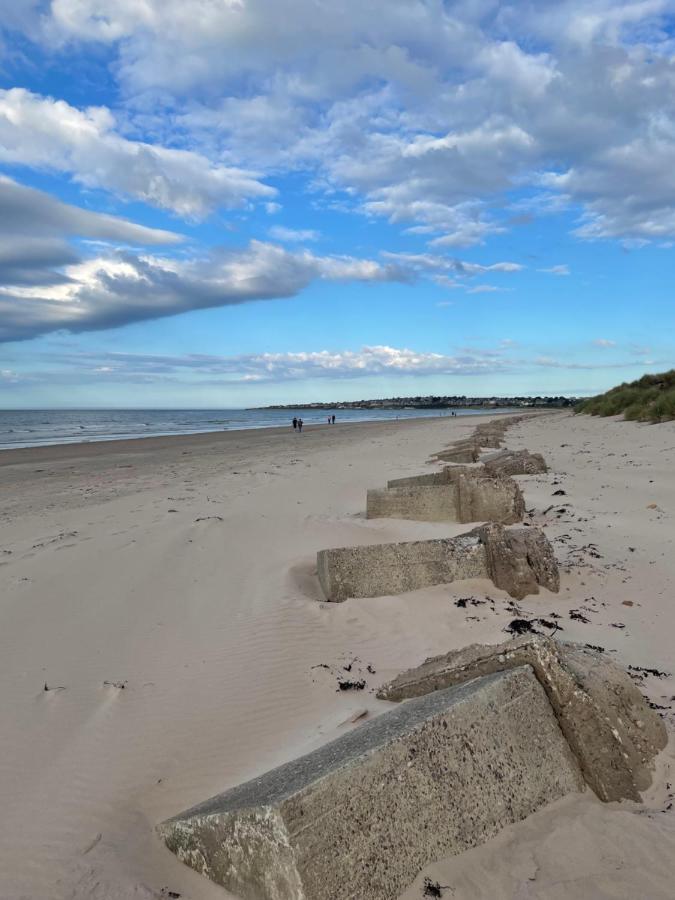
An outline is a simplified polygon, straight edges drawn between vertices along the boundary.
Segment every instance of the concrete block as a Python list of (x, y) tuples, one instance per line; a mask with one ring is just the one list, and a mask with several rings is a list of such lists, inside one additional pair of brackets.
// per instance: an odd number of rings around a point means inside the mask
[(458, 465), (445, 467), (440, 471), (405, 477), (390, 480), (386, 483), (388, 488), (393, 488), (421, 486), (444, 485), (453, 483), (456, 479), (455, 472), (470, 472), (475, 471), (480, 467), (463, 466)]
[(455, 484), (447, 483), (439, 485), (406, 487), (368, 490), (367, 495), (366, 514), (367, 518), (380, 518), (385, 517), (435, 522), (449, 521), (451, 522), (464, 521), (459, 518), (458, 490)]
[(448, 583), (456, 580), (486, 576), (487, 566), (485, 547), (477, 535), (467, 534), (454, 538), (372, 545), (322, 550), (317, 555), (318, 580), (328, 601), (340, 602), (350, 598), (398, 594), (441, 583)]
[(473, 463), (477, 462), (480, 454), (480, 449), (478, 444), (472, 439), (464, 441), (457, 441), (454, 445), (434, 454), (434, 458), (443, 461), (457, 463)]
[(528, 668), (520, 668), (412, 700), (305, 756), (273, 770), (162, 823), (157, 830), (180, 860), (240, 897), (261, 900), (395, 900), (428, 862), (484, 843), (504, 828), (560, 797), (583, 789), (583, 779), (540, 684)]
[(448, 467), (442, 472), (389, 482), (387, 490), (369, 491), (367, 497), (367, 518), (388, 517), (405, 518), (423, 521), (452, 521), (464, 523), (479, 521), (492, 521), (504, 524), (512, 524), (522, 520), (525, 510), (524, 500), (519, 486), (513, 479), (490, 475), (481, 468), (458, 467)]
[(485, 470), (491, 473), (507, 476), (519, 475), (540, 474), (546, 473), (548, 469), (543, 456), (538, 453), (532, 453), (528, 450), (517, 451), (504, 449), (483, 459)]
[(529, 665), (545, 691), (587, 783), (602, 801), (640, 800), (639, 793), (650, 785), (654, 756), (668, 743), (664, 723), (651, 708), (626, 673), (601, 653), (580, 646), (543, 637), (529, 635), (497, 645), (474, 645), (427, 660), (424, 664), (401, 675), (378, 691), (378, 698), (390, 700), (402, 700), (463, 683), (480, 676), (525, 665)]
[(530, 593), (538, 593), (540, 584), (554, 591), (559, 588), (558, 571), (552, 549), (543, 532), (536, 528), (508, 529), (496, 524), (487, 524), (455, 538), (371, 545), (323, 550), (317, 554), (318, 577), (324, 594), (329, 601), (340, 602), (350, 598), (398, 594), (429, 586), (467, 578), (486, 577), (518, 599)]
[(482, 470), (456, 473), (455, 480), (457, 491), (458, 521), (466, 523), (479, 521), (511, 524), (522, 521), (525, 511), (525, 503), (520, 487), (513, 479), (499, 476), (492, 476)]
[(560, 582), (557, 562), (551, 545), (543, 531), (537, 528), (506, 529), (495, 523), (487, 523), (474, 531), (485, 546), (488, 575), (496, 586), (506, 591), (516, 599), (522, 599), (529, 594), (537, 594), (541, 585), (556, 594), (559, 590)]

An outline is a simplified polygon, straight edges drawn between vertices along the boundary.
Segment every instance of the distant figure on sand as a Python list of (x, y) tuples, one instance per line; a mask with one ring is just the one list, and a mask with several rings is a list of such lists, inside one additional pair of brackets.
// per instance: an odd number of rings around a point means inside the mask
[(297, 421), (297, 427), (299, 432), (302, 432), (303, 422), (302, 418), (298, 418)]
[(332, 418), (332, 424), (335, 424), (336, 418), (337, 417), (333, 414), (331, 418)]
[(292, 421), (293, 429), (296, 430), (297, 430), (298, 425), (298, 421), (297, 417), (294, 417)]

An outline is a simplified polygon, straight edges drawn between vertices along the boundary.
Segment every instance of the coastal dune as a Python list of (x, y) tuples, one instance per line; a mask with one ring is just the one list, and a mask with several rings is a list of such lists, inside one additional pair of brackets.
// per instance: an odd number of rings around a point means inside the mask
[[(228, 897), (227, 892), (179, 863), (154, 834), (155, 824), (205, 799), (319, 746), (391, 707), (373, 694), (379, 686), (426, 657), (474, 642), (499, 643), (514, 616), (512, 599), (484, 579), (440, 585), (403, 595), (323, 604), (315, 573), (317, 552), (323, 548), (453, 536), (467, 529), (461, 524), (365, 518), (366, 489), (435, 469), (424, 463), (430, 454), (472, 433), (475, 418), (441, 418), (309, 428), (301, 435), (275, 429), (1, 452), (0, 579), (3, 613), (0, 635), (0, 788), (4, 809), (0, 831), (0, 896), (5, 900), (90, 897), (104, 900), (176, 896), (204, 900)], [(530, 521), (544, 528), (563, 568), (560, 595), (544, 591), (519, 603), (522, 617), (559, 615), (565, 638), (604, 647), (618, 664), (635, 666), (640, 683), (672, 727), (675, 661), (672, 640), (675, 558), (673, 548), (675, 425), (653, 427), (553, 413), (522, 421), (508, 432), (508, 447), (542, 452), (551, 472), (519, 478)], [(630, 804), (600, 805), (589, 793), (564, 799), (471, 852), (428, 868), (403, 897), (421, 897), (424, 876), (453, 886), (454, 897), (672, 897), (672, 873), (664, 859), (675, 850), (675, 818), (668, 807), (672, 751), (663, 752), (646, 816)], [(619, 858), (644, 875), (645, 892), (616, 864)]]

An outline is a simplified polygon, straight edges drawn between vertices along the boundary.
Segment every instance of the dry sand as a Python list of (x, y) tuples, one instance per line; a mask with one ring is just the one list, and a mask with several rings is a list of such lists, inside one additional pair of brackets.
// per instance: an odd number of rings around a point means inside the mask
[[(155, 898), (174, 892), (192, 900), (222, 900), (228, 894), (181, 864), (154, 838), (154, 823), (360, 725), (347, 722), (361, 708), (374, 715), (388, 707), (372, 695), (379, 684), (431, 654), (476, 641), (499, 642), (511, 617), (509, 598), (481, 580), (393, 597), (321, 604), (313, 575), (315, 551), (324, 547), (461, 533), (468, 527), (363, 518), (366, 490), (391, 478), (424, 471), (429, 453), (470, 433), (476, 421), (446, 418), (313, 428), (300, 435), (274, 430), (0, 452), (0, 593), (2, 604), (0, 639), (0, 897), (4, 900)], [(546, 527), (564, 569), (560, 595), (544, 593), (520, 603), (524, 615), (561, 617), (562, 637), (603, 646), (622, 664), (675, 672), (675, 532), (675, 425), (645, 426), (562, 414), (539, 416), (510, 430), (507, 444), (543, 452), (553, 469), (549, 475), (520, 478), (533, 521)], [(504, 898), (672, 898), (675, 894), (675, 812), (669, 807), (672, 751), (664, 752), (647, 806), (602, 805), (587, 794), (565, 799), (505, 832), (485, 846), (428, 868), (403, 897), (421, 897), (423, 875), (450, 887), (443, 896), (470, 900)], [(673, 726), (675, 679), (645, 674), (643, 687)], [(366, 679), (361, 692), (337, 690), (338, 678)], [(474, 597), (478, 604), (454, 605), (460, 597)]]

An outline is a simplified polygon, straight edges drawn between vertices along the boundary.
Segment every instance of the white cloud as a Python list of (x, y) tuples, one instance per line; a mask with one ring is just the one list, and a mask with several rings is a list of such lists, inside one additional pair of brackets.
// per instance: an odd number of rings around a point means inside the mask
[(76, 42), (100, 42), (109, 49), (131, 128), (147, 125), (167, 137), (162, 147), (122, 138), (108, 110), (78, 110), (46, 100), (31, 103), (22, 96), (13, 100), (12, 160), (69, 172), (78, 178), (191, 216), (270, 195), (254, 171), (310, 173), (316, 191), (346, 193), (352, 208), (426, 235), (436, 248), (477, 245), (506, 229), (514, 191), (541, 192), (532, 214), (575, 207), (583, 213), (575, 234), (583, 239), (664, 240), (675, 236), (675, 72), (672, 35), (667, 27), (673, 0), (562, 0), (555, 4), (382, 0), (316, 4), (313, 0), (116, 0), (53, 0), (47, 7), (28, 2), (4, 24), (38, 36), (54, 52), (67, 53)]
[(490, 272), (509, 273), (521, 272), (525, 267), (521, 264), (508, 261), (504, 261), (488, 264), (482, 264), (461, 260), (457, 258), (443, 256), (427, 253), (413, 253), (384, 251), (381, 256), (421, 271), (453, 271), (459, 276), (469, 277)]
[(272, 197), (276, 190), (260, 182), (252, 173), (239, 168), (214, 164), (198, 153), (129, 140), (119, 135), (112, 113), (106, 107), (90, 107), (82, 111), (61, 100), (41, 97), (21, 88), (0, 91), (0, 162), (67, 173), (87, 187), (98, 187), (191, 217), (202, 217), (217, 207), (239, 207), (251, 199)]
[(318, 240), (321, 236), (318, 231), (307, 229), (293, 229), (282, 226), (274, 226), (269, 231), (269, 235), (274, 239), (283, 242), (312, 242)]
[(76, 332), (109, 328), (143, 320), (173, 315), (189, 311), (294, 296), (315, 280), (344, 281), (377, 281), (402, 280), (411, 276), (399, 267), (346, 256), (319, 257), (305, 251), (293, 253), (273, 244), (252, 241), (246, 248), (235, 250), (215, 250), (207, 258), (178, 259), (124, 252), (79, 261), (63, 260), (59, 271), (46, 278), (28, 280), (15, 277), (11, 268), (4, 286), (0, 285), (0, 340), (8, 341), (29, 338), (42, 333), (63, 329)]
[(467, 293), (473, 294), (488, 293), (496, 292), (504, 290), (492, 285), (482, 284), (471, 287), (467, 289)]
[(566, 264), (562, 264), (558, 265), (555, 265), (551, 267), (539, 269), (540, 272), (545, 273), (552, 274), (556, 276), (567, 276), (571, 275), (569, 266)]
[(502, 361), (498, 354), (476, 351), (455, 356), (432, 352), (377, 345), (363, 347), (359, 350), (283, 352), (225, 356), (194, 354), (179, 356), (121, 353), (103, 353), (69, 354), (65, 360), (74, 370), (90, 372), (107, 380), (139, 380), (150, 378), (183, 376), (188, 373), (201, 383), (215, 381), (245, 383), (284, 381), (311, 378), (360, 378), (370, 376), (387, 376), (472, 375), (504, 371), (511, 365)]
[(599, 338), (593, 341), (594, 345), (601, 348), (610, 348), (616, 346), (616, 342), (612, 340)]

